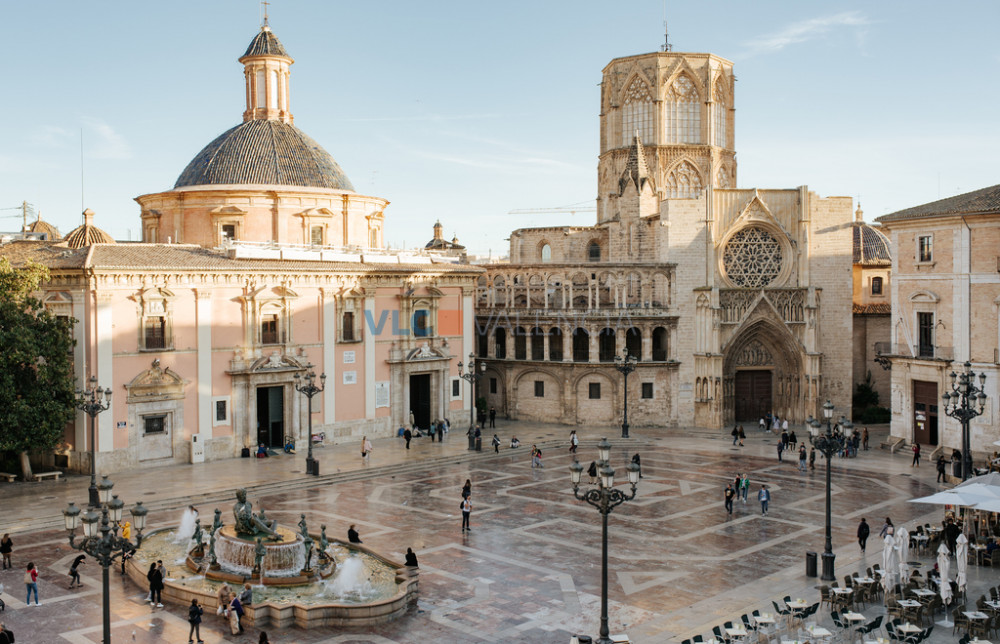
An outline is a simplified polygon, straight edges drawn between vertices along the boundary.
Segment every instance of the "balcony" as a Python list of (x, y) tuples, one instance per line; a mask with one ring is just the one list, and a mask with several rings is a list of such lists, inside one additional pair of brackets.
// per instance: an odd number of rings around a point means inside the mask
[(875, 342), (876, 361), (881, 362), (878, 358), (907, 358), (925, 360), (931, 360), (950, 361), (954, 359), (954, 348), (936, 345), (917, 344), (913, 345), (884, 342)]

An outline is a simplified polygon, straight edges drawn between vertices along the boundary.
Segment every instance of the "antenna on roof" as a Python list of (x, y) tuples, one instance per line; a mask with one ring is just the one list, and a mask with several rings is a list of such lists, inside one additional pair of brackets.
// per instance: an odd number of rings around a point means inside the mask
[(661, 47), (661, 51), (666, 52), (672, 51), (672, 47), (669, 42), (668, 25), (666, 18), (666, 0), (664, 0), (663, 5), (663, 14), (664, 36), (664, 43)]
[(81, 125), (80, 134), (80, 148), (81, 170), (81, 214), (85, 208), (84, 205), (85, 201), (84, 184), (84, 152), (83, 129)]
[(262, 0), (261, 4), (263, 12), (262, 27), (264, 28), (269, 27), (268, 18), (268, 6), (270, 3), (266, 0)]

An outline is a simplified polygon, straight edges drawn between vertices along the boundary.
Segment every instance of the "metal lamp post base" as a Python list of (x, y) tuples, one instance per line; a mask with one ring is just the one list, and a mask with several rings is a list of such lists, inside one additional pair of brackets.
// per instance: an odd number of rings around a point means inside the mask
[(100, 501), (98, 492), (97, 488), (95, 484), (91, 483), (88, 490), (89, 494), (89, 507), (95, 509), (100, 507)]
[(826, 581), (835, 581), (836, 579), (834, 569), (835, 555), (831, 552), (824, 552), (822, 555), (822, 571), (821, 580)]
[(306, 462), (306, 473), (310, 475), (317, 476), (319, 475), (319, 464), (318, 460), (311, 457), (307, 457)]
[(623, 423), (622, 426), (622, 435), (621, 433), (622, 438), (629, 438), (629, 426), (627, 423)]

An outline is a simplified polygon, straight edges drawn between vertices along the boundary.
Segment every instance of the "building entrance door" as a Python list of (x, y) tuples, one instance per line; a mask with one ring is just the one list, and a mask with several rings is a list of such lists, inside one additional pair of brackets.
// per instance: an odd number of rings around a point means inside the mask
[(756, 423), (758, 419), (765, 416), (772, 409), (772, 370), (742, 370), (735, 373), (735, 422), (749, 422)]
[(283, 387), (258, 387), (257, 392), (257, 441), (268, 447), (279, 449), (283, 448), (284, 428)]
[(416, 374), (410, 376), (410, 405), (414, 420), (414, 425), (425, 430), (429, 429), (431, 420), (431, 374)]
[(938, 445), (938, 405), (939, 401), (937, 383), (913, 380), (913, 387), (914, 411), (913, 423), (914, 441), (921, 444)]

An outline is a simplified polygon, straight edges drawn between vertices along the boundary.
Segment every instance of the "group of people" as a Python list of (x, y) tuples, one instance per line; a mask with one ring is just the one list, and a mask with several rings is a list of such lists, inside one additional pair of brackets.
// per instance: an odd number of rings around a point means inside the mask
[[(241, 591), (238, 595), (232, 590), (228, 583), (223, 583), (216, 593), (217, 605), (216, 613), (228, 621), (232, 635), (237, 635), (245, 631), (241, 621), (245, 614), (245, 607), (250, 606), (253, 600), (253, 591), (250, 583), (245, 583)], [(197, 622), (191, 621), (192, 630), (189, 636), (189, 643), (192, 635), (198, 628), (201, 613), (199, 611)], [(189, 618), (194, 616), (193, 613), (197, 600), (193, 599), (190, 610)], [(202, 641), (198, 632), (198, 642)]]
[[(748, 474), (744, 472), (736, 475), (735, 479), (727, 484), (724, 490), (724, 506), (728, 515), (732, 515), (735, 501), (740, 500), (744, 505), (747, 501), (750, 486), (750, 482)], [(771, 499), (770, 492), (765, 484), (762, 484), (757, 496), (758, 501), (760, 502), (762, 515), (766, 516), (768, 512), (768, 506)]]

